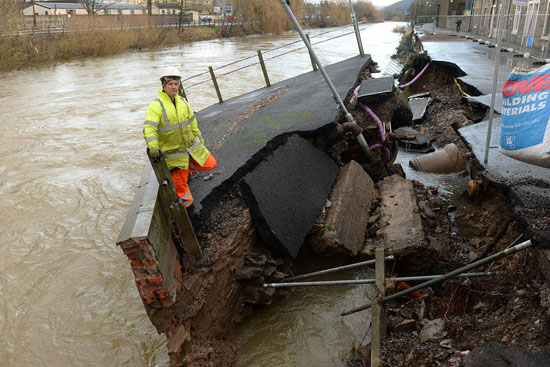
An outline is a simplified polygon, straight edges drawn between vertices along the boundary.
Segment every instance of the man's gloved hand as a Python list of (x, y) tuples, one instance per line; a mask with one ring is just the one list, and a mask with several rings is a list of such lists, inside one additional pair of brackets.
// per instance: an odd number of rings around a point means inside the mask
[(150, 157), (153, 159), (159, 159), (160, 155), (160, 149), (157, 145), (156, 147), (149, 148)]

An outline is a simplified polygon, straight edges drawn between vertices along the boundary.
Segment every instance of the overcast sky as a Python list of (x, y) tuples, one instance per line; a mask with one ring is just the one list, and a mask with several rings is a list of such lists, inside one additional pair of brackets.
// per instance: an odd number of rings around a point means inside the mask
[[(400, 0), (369, 0), (376, 6), (385, 6), (390, 5)], [(306, 0), (307, 2), (314, 3), (318, 3), (321, 1), (319, 0)], [(357, 0), (351, 0), (354, 2)]]

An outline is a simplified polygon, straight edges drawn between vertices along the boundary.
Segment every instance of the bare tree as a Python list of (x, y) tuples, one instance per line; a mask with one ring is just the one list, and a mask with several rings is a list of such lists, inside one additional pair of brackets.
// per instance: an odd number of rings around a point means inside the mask
[(108, 5), (104, 3), (104, 0), (80, 0), (80, 2), (84, 7), (89, 15), (94, 15), (96, 14), (101, 10), (105, 8)]
[(179, 5), (178, 26), (180, 27), (184, 26), (183, 25), (184, 10), (186, 7), (186, 0), (177, 0), (178, 5)]

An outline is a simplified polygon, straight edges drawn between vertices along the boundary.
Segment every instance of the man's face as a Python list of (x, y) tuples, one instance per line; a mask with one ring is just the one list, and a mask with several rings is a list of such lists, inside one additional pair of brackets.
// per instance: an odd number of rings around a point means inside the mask
[(179, 80), (172, 80), (168, 82), (163, 89), (164, 92), (168, 94), (171, 98), (173, 98), (177, 95), (179, 86)]

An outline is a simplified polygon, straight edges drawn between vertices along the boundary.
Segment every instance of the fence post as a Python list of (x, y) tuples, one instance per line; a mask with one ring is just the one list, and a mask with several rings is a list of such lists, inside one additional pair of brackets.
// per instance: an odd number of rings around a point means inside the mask
[(379, 302), (385, 296), (385, 271), (384, 248), (377, 248), (375, 251), (375, 267), (376, 289), (376, 294), (372, 302), (372, 319), (371, 323), (372, 327), (371, 362), (371, 367), (378, 367), (382, 364), (380, 358), (381, 352), (381, 339), (386, 335), (386, 321), (385, 308), (383, 304)]
[(219, 87), (213, 70), (212, 66), (209, 66), (209, 71), (215, 88), (219, 101), (219, 103), (222, 103), (223, 101)]
[(257, 52), (264, 77), (267, 87), (271, 86), (269, 78), (265, 64), (261, 51), (262, 50), (258, 50)]
[[(310, 57), (312, 65), (313, 71), (317, 71), (317, 69), (318, 69), (316, 64), (310, 52)], [(310, 44), (311, 45), (309, 34), (304, 35), (306, 36), (307, 40)]]

